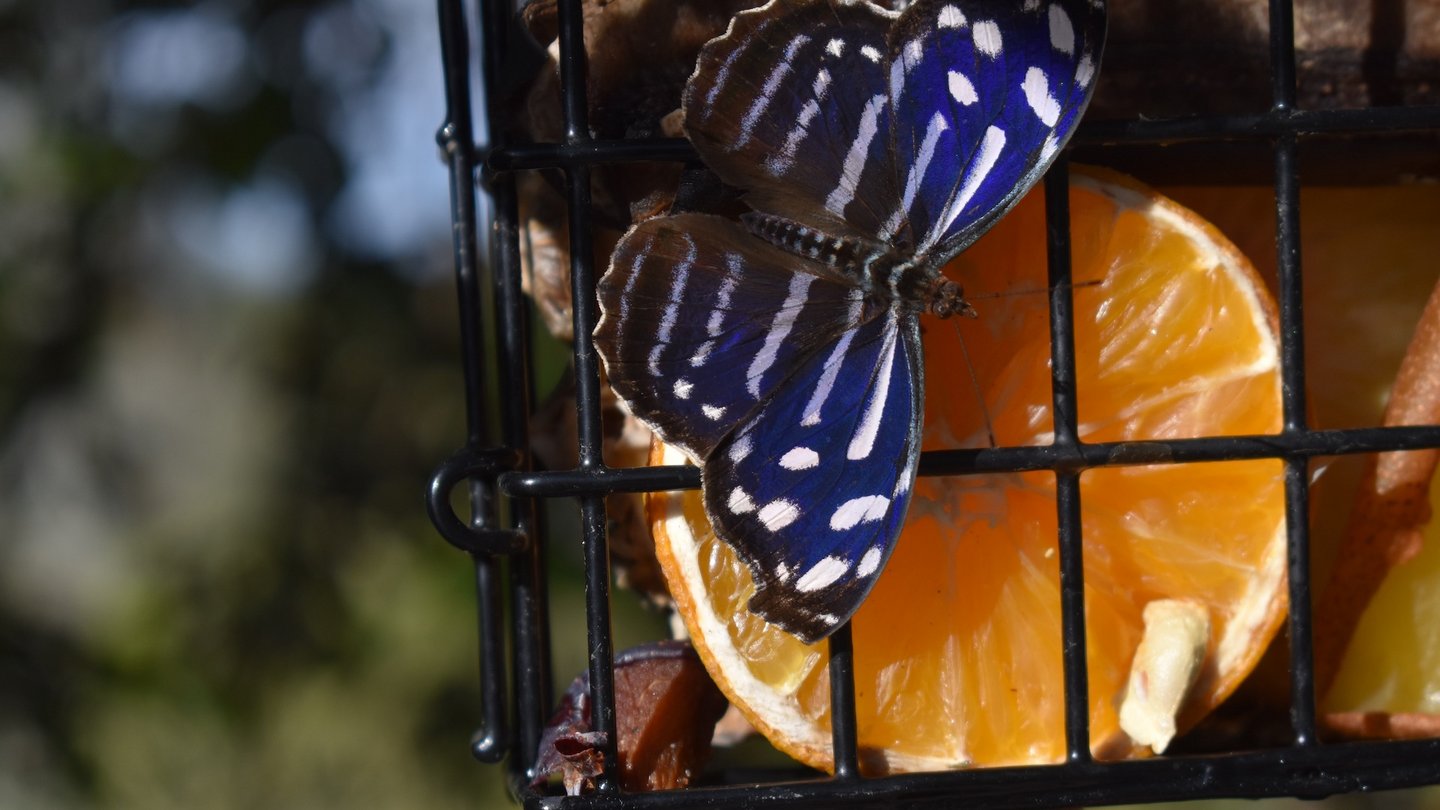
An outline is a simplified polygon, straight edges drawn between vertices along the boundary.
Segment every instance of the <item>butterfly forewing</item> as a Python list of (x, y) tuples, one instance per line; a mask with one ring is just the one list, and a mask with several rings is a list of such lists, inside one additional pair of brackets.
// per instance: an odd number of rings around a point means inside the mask
[(632, 228), (613, 251), (611, 268), (597, 287), (603, 316), (595, 332), (595, 346), (603, 359), (612, 386), (635, 414), (698, 461), (703, 460), (729, 431), (775, 391), (806, 357), (831, 344), (857, 323), (854, 302), (859, 292), (849, 279), (750, 236), (739, 223), (708, 215), (688, 214), (649, 220)]
[(810, 643), (826, 636), (857, 610), (891, 552), (907, 507), (918, 454), (922, 402), (918, 329), (915, 319), (892, 310), (843, 335), (829, 351), (816, 352), (753, 417), (740, 425), (703, 465), (705, 506), (720, 535), (728, 540), (750, 567), (757, 589), (750, 609)]
[(756, 209), (793, 219), (836, 236), (855, 235), (873, 237), (895, 201), (895, 172), (889, 149), (890, 109), (886, 79), (886, 32), (894, 16), (868, 3), (833, 4), (824, 0), (802, 0), (785, 4), (781, 15), (772, 6), (736, 16), (727, 35), (706, 45), (684, 99), (687, 134), (706, 164), (726, 182), (749, 190), (746, 199)]
[(1035, 183), (1072, 132), (1089, 97), (1104, 32), (1103, 4), (1089, 0), (1058, 0), (998, 3), (981, 0), (921, 0), (907, 9), (890, 33), (890, 96), (895, 109), (893, 146), (901, 173), (901, 203), (887, 222), (883, 238), (904, 242), (917, 254), (935, 253), (941, 263), (969, 244)]

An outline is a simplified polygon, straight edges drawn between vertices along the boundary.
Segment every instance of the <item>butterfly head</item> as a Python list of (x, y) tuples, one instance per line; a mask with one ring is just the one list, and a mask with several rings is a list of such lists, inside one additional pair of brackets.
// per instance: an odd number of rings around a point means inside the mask
[(964, 296), (962, 287), (942, 275), (936, 275), (926, 299), (928, 312), (933, 315), (942, 319), (957, 316), (972, 318), (978, 317), (978, 313)]

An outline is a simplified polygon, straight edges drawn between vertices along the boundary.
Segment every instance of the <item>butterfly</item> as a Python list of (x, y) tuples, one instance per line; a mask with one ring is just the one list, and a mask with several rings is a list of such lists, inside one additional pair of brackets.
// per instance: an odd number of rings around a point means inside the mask
[(744, 190), (749, 211), (738, 220), (685, 212), (640, 222), (620, 240), (597, 290), (602, 315), (593, 335), (611, 385), (629, 410), (701, 467), (703, 504), (714, 527), (748, 565), (757, 588), (749, 609), (810, 644), (826, 637), (857, 610), (893, 551), (908, 507), (921, 447), (923, 384), (919, 317), (974, 314), (958, 285), (940, 273), (943, 265), (976, 239), (1038, 180), (1074, 129), (1091, 93), (1104, 38), (1105, 10), (1102, 0), (918, 0), (899, 13), (854, 0), (776, 0), (734, 17), (726, 33), (705, 45), (682, 98), (686, 133), (701, 158), (724, 182)]

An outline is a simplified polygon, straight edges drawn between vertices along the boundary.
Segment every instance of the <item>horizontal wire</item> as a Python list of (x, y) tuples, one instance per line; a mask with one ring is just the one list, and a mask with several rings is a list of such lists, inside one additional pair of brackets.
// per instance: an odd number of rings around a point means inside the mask
[[(1223, 436), (1187, 439), (1079, 444), (1068, 446), (1050, 445), (928, 451), (922, 455), (919, 474), (923, 476), (978, 474), (1242, 460), (1297, 458), (1422, 449), (1440, 446), (1440, 426), (1400, 426), (1335, 430), (1312, 430), (1280, 435)], [(531, 497), (570, 497), (589, 494), (694, 489), (700, 486), (699, 468), (674, 465), (633, 468), (600, 468), (553, 471), (505, 473), (499, 476), (499, 488), (505, 495)]]
[[(1070, 143), (1077, 146), (1110, 146), (1213, 141), (1270, 140), (1283, 135), (1355, 135), (1440, 130), (1440, 105), (1430, 106), (1326, 110), (1279, 110), (1256, 114), (1225, 116), (1201, 116), (1158, 119), (1101, 120), (1083, 123)], [(685, 162), (699, 159), (685, 139), (650, 138), (646, 139), (598, 140), (579, 144), (542, 143), (513, 145), (489, 150), (484, 162), (489, 173), (628, 162)]]
[(1001, 810), (1016, 808), (1093, 806), (1210, 798), (1255, 798), (1289, 796), (1313, 800), (1340, 793), (1416, 787), (1440, 781), (1440, 738), (1431, 740), (1343, 743), (1305, 748), (1291, 747), (1213, 756), (1176, 756), (1134, 760), (986, 768), (901, 775), (862, 781), (827, 779), (756, 784), (757, 772), (742, 773), (743, 785), (702, 787), (611, 796), (528, 796), (524, 806), (538, 810), (667, 810), (715, 810), (737, 807), (833, 808), (839, 806), (930, 808), (965, 806)]

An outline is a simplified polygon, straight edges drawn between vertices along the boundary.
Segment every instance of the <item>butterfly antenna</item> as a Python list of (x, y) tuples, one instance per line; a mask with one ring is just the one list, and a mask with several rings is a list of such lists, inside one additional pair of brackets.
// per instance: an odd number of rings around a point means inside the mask
[[(977, 293), (967, 290), (966, 297), (967, 301), (988, 300), (1028, 295), (1049, 294), (1051, 288), (1042, 287), (1038, 288), (1032, 288), (1010, 289), (998, 291)], [(1098, 286), (1103, 282), (1099, 280), (1089, 280), (1068, 285), (1072, 290)]]
[(998, 447), (992, 420), (985, 399), (983, 390), (980, 385), (975, 367), (970, 356), (966, 342), (960, 329), (958, 320), (951, 321), (954, 326), (961, 351), (983, 419), (986, 431), (990, 449)]

